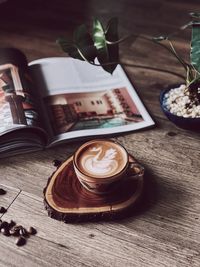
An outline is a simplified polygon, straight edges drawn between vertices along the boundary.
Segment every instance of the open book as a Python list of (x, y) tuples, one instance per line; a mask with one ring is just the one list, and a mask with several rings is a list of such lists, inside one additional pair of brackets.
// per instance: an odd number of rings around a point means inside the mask
[(4, 157), (20, 153), (33, 151), (48, 147), (77, 138), (85, 138), (96, 136), (121, 133), (139, 129), (154, 125), (154, 123), (120, 65), (118, 66), (112, 75), (106, 72), (100, 67), (93, 66), (88, 63), (70, 58), (63, 57), (39, 59), (28, 64), (25, 55), (17, 49), (8, 49), (0, 49), (0, 157)]

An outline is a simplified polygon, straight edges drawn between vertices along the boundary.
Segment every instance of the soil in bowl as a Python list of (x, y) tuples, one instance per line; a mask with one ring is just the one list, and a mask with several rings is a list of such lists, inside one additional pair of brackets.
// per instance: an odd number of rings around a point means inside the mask
[(176, 86), (171, 86), (161, 92), (160, 97), (160, 103), (163, 111), (168, 118), (170, 120), (174, 123), (179, 127), (186, 129), (193, 130), (200, 130), (200, 107), (199, 103), (195, 103), (190, 100), (189, 95), (185, 90), (185, 85), (174, 85)]

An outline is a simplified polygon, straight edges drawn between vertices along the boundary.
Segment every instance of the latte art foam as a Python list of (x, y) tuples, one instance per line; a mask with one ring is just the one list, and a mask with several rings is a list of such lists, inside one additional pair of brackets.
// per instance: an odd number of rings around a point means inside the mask
[(107, 141), (101, 141), (99, 140), (95, 142), (88, 143), (80, 149), (76, 161), (79, 168), (83, 174), (91, 176), (98, 178), (104, 178), (112, 176), (118, 173), (126, 166), (127, 160), (127, 155), (126, 151), (122, 147), (117, 144), (113, 142)]
[(96, 152), (98, 153), (96, 155), (92, 154), (90, 154), (83, 156), (81, 160), (81, 164), (87, 172), (92, 173), (90, 174), (96, 175), (94, 174), (108, 175), (111, 173), (116, 172), (116, 171), (119, 167), (118, 161), (115, 159), (117, 152), (115, 149), (111, 148), (105, 151), (104, 155), (102, 155), (102, 147), (97, 148), (93, 147), (95, 148), (91, 148), (91, 152), (97, 151)]

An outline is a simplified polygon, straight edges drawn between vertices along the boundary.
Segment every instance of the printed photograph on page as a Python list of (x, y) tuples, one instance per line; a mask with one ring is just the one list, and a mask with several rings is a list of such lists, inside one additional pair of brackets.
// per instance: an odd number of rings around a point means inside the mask
[(12, 64), (5, 64), (0, 66), (0, 132), (3, 132), (21, 125), (29, 125), (33, 126), (37, 124), (38, 119), (38, 115), (34, 107), (32, 99), (29, 93), (28, 88), (23, 88), (22, 81), (20, 77), (18, 68)]
[(60, 94), (48, 96), (44, 98), (44, 102), (47, 109), (51, 125), (55, 135), (57, 135), (72, 131), (84, 130), (91, 129), (99, 129), (115, 127), (128, 125), (135, 124), (144, 120), (137, 107), (130, 95), (126, 87), (114, 89), (80, 93), (74, 93)]

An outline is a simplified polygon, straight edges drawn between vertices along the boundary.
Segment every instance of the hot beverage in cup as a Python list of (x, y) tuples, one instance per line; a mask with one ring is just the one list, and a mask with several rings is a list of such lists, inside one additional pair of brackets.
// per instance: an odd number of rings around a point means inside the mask
[[(106, 193), (112, 190), (117, 183), (128, 175), (128, 171), (130, 173), (130, 169), (129, 157), (127, 152), (124, 147), (116, 142), (109, 140), (98, 140), (100, 139), (90, 141), (84, 144), (78, 149), (74, 155), (73, 161), (74, 167), (77, 177), (83, 186), (90, 191), (97, 193)], [(141, 166), (137, 163), (137, 168), (138, 172), (141, 172)], [(139, 174), (137, 173), (133, 173), (133, 167), (131, 176)]]
[(107, 141), (93, 141), (83, 147), (80, 152), (76, 161), (77, 161), (79, 170), (86, 175), (93, 176), (96, 178), (104, 178), (108, 177), (113, 176), (120, 172), (124, 169), (126, 165), (128, 160), (126, 151), (120, 146), (113, 142)]

